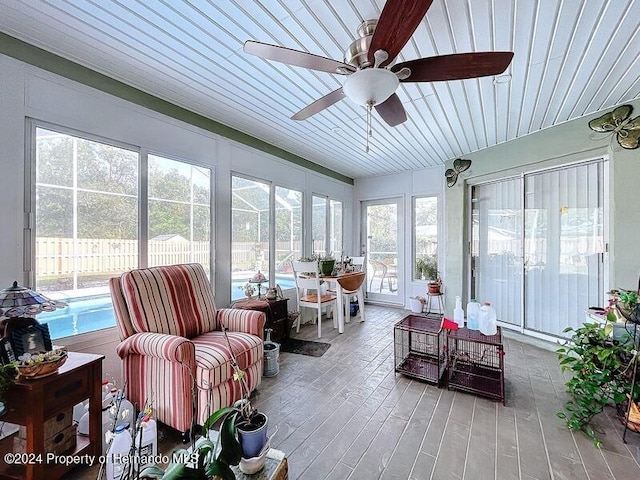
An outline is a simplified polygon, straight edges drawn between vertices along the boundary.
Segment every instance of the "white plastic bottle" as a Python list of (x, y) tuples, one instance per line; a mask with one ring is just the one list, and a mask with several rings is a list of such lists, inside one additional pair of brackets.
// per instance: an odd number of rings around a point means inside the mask
[(141, 470), (148, 466), (151, 466), (155, 464), (153, 458), (157, 456), (157, 424), (156, 420), (149, 416), (148, 419), (141, 422), (141, 427), (135, 439), (135, 454)]
[(111, 391), (113, 387), (114, 389), (114, 384), (108, 380), (106, 380), (106, 379), (102, 381), (102, 385), (101, 387), (103, 399), (108, 393), (112, 392)]
[(106, 461), (106, 470), (107, 480), (120, 480), (124, 472), (128, 468), (129, 460), (127, 457), (130, 453), (132, 443), (131, 434), (125, 425), (121, 425), (116, 428), (114, 437), (110, 445)]
[(479, 327), (481, 332), (485, 335), (495, 335), (497, 332), (497, 315), (495, 310), (489, 302), (485, 302), (480, 308), (480, 318)]
[(79, 424), (80, 420), (84, 414), (88, 411), (88, 400), (83, 401), (77, 404), (73, 407), (72, 420), (74, 424)]
[(102, 455), (106, 455), (109, 447), (106, 436), (106, 433), (112, 431), (113, 427), (112, 416), (110, 412), (110, 407), (102, 410), (101, 421), (101, 431), (102, 451)]
[(459, 329), (464, 327), (464, 311), (462, 307), (461, 297), (460, 296), (456, 296), (454, 312), (453, 310), (453, 316), (454, 320), (458, 325)]
[(467, 328), (471, 330), (478, 330), (479, 326), (478, 324), (480, 311), (480, 305), (477, 300), (473, 299), (467, 304)]
[[(133, 420), (135, 417), (135, 411), (133, 406), (130, 401), (126, 399), (123, 392), (114, 388), (111, 392), (113, 399), (112, 408), (111, 406), (112, 420), (116, 419), (116, 426), (124, 425), (125, 424), (129, 425), (133, 424)], [(117, 413), (118, 418), (114, 419)]]

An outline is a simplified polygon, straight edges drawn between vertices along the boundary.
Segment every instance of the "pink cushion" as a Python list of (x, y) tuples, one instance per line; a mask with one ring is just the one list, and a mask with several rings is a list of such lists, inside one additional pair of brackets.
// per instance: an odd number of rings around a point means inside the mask
[(130, 271), (121, 276), (121, 284), (133, 327), (136, 332), (156, 332), (191, 338), (202, 333), (218, 329), (213, 295), (203, 267), (199, 264), (185, 264), (147, 268)]
[[(233, 370), (229, 348), (223, 332), (218, 331), (206, 333), (191, 340), (195, 346), (196, 372), (196, 382), (204, 389), (217, 386), (233, 377)], [(245, 370), (250, 366), (258, 362), (263, 357), (263, 343), (261, 338), (247, 333), (237, 332), (228, 332), (229, 342), (240, 369)]]

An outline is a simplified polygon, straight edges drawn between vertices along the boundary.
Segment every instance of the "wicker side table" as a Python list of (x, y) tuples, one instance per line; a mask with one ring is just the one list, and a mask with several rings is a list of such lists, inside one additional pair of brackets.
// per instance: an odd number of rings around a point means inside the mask
[[(288, 480), (288, 463), (287, 458), (284, 452), (271, 448), (267, 454), (264, 467), (256, 473), (249, 475), (243, 473), (238, 466), (231, 466), (237, 480)], [(209, 439), (216, 444), (218, 436), (218, 431), (214, 430), (209, 430)], [(186, 450), (190, 452), (191, 448)]]
[(240, 471), (239, 467), (235, 466), (231, 467), (237, 480), (288, 480), (288, 463), (285, 454), (281, 451), (273, 449), (270, 449), (267, 455), (264, 468), (252, 475), (246, 475)]

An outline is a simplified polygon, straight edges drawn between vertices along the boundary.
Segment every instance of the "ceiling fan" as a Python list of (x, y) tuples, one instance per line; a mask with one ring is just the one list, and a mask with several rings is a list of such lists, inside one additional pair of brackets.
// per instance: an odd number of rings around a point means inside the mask
[(348, 48), (343, 62), (305, 52), (251, 40), (244, 42), (244, 52), (266, 59), (319, 71), (348, 76), (343, 86), (308, 105), (291, 117), (295, 120), (304, 120), (347, 97), (356, 103), (368, 107), (368, 132), (370, 132), (370, 109), (374, 108), (386, 123), (393, 127), (407, 121), (406, 112), (396, 92), (399, 82), (427, 82), (466, 79), (499, 74), (505, 71), (512, 59), (514, 52), (478, 52), (435, 56), (412, 60), (395, 64), (395, 60), (424, 17), (433, 0), (387, 0), (378, 20), (365, 20), (358, 28), (359, 37)]

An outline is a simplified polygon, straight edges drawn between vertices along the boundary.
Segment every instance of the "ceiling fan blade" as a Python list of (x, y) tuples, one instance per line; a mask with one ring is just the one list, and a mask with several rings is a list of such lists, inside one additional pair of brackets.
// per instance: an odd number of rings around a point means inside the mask
[(317, 55), (284, 47), (249, 40), (244, 43), (244, 52), (261, 58), (275, 61), (291, 65), (324, 72), (338, 74), (348, 74), (353, 73), (356, 69), (352, 66), (345, 63)]
[(394, 93), (385, 101), (379, 104), (374, 107), (378, 113), (389, 126), (394, 127), (406, 121), (407, 119), (406, 112), (397, 94)]
[(291, 119), (300, 121), (306, 119), (345, 98), (345, 95), (341, 87), (315, 101), (301, 110), (291, 117)]
[(395, 72), (405, 67), (410, 68), (411, 74), (402, 82), (423, 82), (444, 81), (473, 78), (491, 75), (496, 75), (504, 72), (509, 65), (513, 57), (513, 52), (476, 52), (469, 53), (445, 55), (423, 58), (400, 63), (393, 66), (391, 70)]
[(384, 66), (393, 60), (397, 56), (413, 34), (417, 27), (424, 17), (433, 0), (387, 0), (379, 19), (371, 41), (367, 56), (369, 61), (372, 65), (375, 63), (374, 56), (376, 50), (384, 50), (388, 53), (389, 57), (387, 61), (383, 62), (380, 66)]

